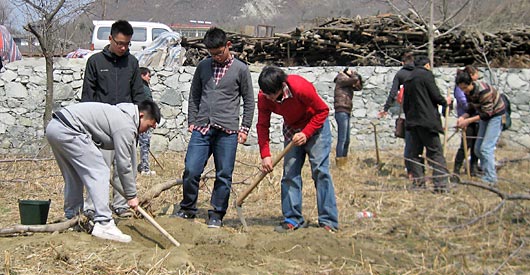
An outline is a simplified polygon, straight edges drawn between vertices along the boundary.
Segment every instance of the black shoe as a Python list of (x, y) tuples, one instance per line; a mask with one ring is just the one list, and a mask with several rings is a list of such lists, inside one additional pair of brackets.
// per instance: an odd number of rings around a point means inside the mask
[(197, 216), (194, 213), (187, 211), (180, 209), (182, 210), (179, 210), (170, 215), (170, 218), (178, 218), (189, 219), (193, 219)]
[(89, 219), (87, 220), (93, 221), (95, 216), (95, 211), (90, 209), (83, 211), (83, 215), (87, 218)]
[(127, 208), (118, 208), (114, 210), (115, 214), (120, 218), (129, 218), (133, 217), (133, 212), (129, 211), (129, 209)]
[(219, 228), (223, 226), (223, 223), (221, 219), (217, 218), (210, 218), (207, 222), (208, 229), (209, 228)]

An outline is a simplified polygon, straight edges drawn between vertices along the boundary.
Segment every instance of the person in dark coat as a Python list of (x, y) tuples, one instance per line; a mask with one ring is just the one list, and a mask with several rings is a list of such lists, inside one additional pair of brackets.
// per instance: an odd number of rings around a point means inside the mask
[(444, 159), (439, 133), (443, 133), (441, 118), (438, 108), (439, 104), (445, 108), (452, 102), (450, 96), (444, 98), (441, 94), (435, 82), (434, 76), (431, 71), (431, 66), (427, 57), (418, 57), (415, 61), (415, 68), (405, 82), (404, 89), (403, 107), (406, 117), (406, 128), (410, 131), (411, 139), (411, 157), (412, 161), (411, 170), (414, 181), (413, 186), (420, 187), (425, 186), (424, 172), (421, 166), (421, 159), (419, 156), (425, 147), (427, 157), (433, 168), (433, 180), (435, 192), (443, 192), (447, 190), (447, 180), (448, 172), (445, 157)]
[[(138, 62), (134, 56), (130, 54), (129, 49), (134, 31), (130, 23), (124, 20), (118, 20), (112, 24), (109, 38), (109, 43), (102, 51), (91, 56), (87, 61), (84, 76), (81, 100), (83, 102), (99, 102), (114, 105), (121, 103), (131, 103), (138, 104), (147, 99), (140, 74)], [(115, 190), (113, 190), (112, 208), (117, 215), (123, 218), (132, 217), (132, 213), (128, 210), (127, 201)], [(84, 207), (84, 213), (88, 218), (93, 218), (95, 211), (93, 203), (89, 195), (86, 199)], [(102, 153), (109, 164), (109, 166), (113, 166), (115, 154), (113, 150), (109, 150), (101, 149)], [(118, 170), (114, 169), (112, 180), (119, 185)]]
[[(414, 55), (410, 52), (405, 52), (402, 57), (402, 67), (396, 74), (393, 79), (392, 86), (386, 101), (384, 105), (383, 110), (378, 113), (378, 118), (384, 117), (387, 115), (390, 108), (396, 101), (399, 91), (403, 85), (406, 79), (408, 78), (415, 67), (414, 64)], [(410, 159), (410, 134), (406, 129), (404, 141), (405, 143), (404, 151), (405, 165), (407, 172), (409, 178), (411, 178), (411, 162), (407, 160)], [(402, 106), (399, 107), (402, 108)]]

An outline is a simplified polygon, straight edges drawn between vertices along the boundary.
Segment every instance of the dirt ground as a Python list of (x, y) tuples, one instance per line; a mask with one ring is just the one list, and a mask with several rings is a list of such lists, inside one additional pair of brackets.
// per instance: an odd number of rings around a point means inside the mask
[[(382, 168), (378, 170), (373, 152), (352, 152), (345, 170), (335, 168), (332, 158), (332, 169), (340, 218), (340, 231), (333, 235), (317, 227), (317, 214), (315, 194), (308, 167), (304, 168), (304, 215), (310, 222), (310, 227), (286, 234), (275, 233), (272, 229), (281, 221), (280, 198), (281, 167), (264, 179), (243, 204), (243, 211), (250, 229), (245, 233), (232, 203), (221, 229), (208, 229), (205, 224), (214, 174), (207, 165), (205, 180), (201, 184), (198, 218), (193, 221), (169, 218), (174, 204), (179, 202), (182, 195), (181, 186), (176, 186), (151, 201), (150, 210), (155, 216), (156, 221), (182, 244), (176, 248), (145, 219), (118, 220), (118, 226), (134, 240), (128, 244), (100, 240), (84, 232), (40, 233), (0, 237), (0, 274), (260, 274), (530, 274), (530, 248), (530, 201), (524, 199), (503, 201), (493, 192), (472, 186), (456, 185), (449, 194), (433, 194), (431, 184), (424, 190), (408, 190), (400, 151), (381, 151)], [(62, 219), (63, 181), (54, 160), (41, 157), (39, 161), (12, 161), (15, 157), (5, 156), (0, 165), (0, 228), (7, 228), (19, 222), (18, 199), (52, 199), (48, 223)], [(498, 190), (505, 194), (530, 194), (530, 165), (528, 160), (508, 162), (499, 170)], [(155, 184), (181, 177), (184, 154), (161, 154), (156, 156), (164, 166), (163, 170), (151, 161), (157, 176), (139, 177), (139, 196)], [(242, 150), (238, 154), (231, 204), (238, 193), (246, 189), (256, 173), (259, 160), (254, 152)], [(528, 156), (529, 150), (508, 150), (498, 150), (498, 159), (517, 160)], [(356, 213), (365, 210), (375, 213), (375, 217), (358, 219)]]

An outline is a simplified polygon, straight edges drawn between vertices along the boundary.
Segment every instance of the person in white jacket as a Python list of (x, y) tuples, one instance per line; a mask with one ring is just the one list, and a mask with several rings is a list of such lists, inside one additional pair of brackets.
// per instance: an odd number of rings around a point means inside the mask
[(100, 238), (123, 242), (131, 242), (131, 237), (121, 232), (116, 226), (112, 218), (112, 213), (108, 205), (110, 168), (100, 150), (115, 150), (116, 168), (122, 185), (113, 187), (120, 189), (126, 199), (129, 207), (136, 209), (138, 205), (136, 186), (136, 146), (138, 134), (145, 132), (151, 128), (155, 128), (161, 117), (159, 107), (152, 100), (146, 100), (136, 105), (129, 103), (123, 103), (115, 105), (95, 102), (80, 103), (66, 107), (54, 113), (46, 129), (46, 136), (54, 154), (65, 181), (64, 194), (64, 209), (66, 218), (72, 218), (83, 209), (83, 187), (86, 187), (88, 193), (93, 200), (95, 208), (94, 227), (91, 234)]

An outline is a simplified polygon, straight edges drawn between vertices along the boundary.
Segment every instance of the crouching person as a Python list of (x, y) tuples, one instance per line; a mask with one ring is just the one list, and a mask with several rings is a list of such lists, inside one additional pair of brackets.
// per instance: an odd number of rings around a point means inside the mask
[(284, 220), (274, 229), (278, 232), (291, 232), (308, 225), (302, 214), (302, 180), (301, 171), (307, 155), (311, 166), (312, 177), (317, 193), (318, 222), (319, 226), (332, 233), (338, 230), (338, 214), (333, 183), (329, 170), (329, 156), (331, 148), (331, 137), (330, 126), (328, 118), (329, 108), (318, 94), (315, 88), (310, 82), (298, 75), (288, 75), (278, 67), (269, 66), (264, 68), (259, 77), (258, 83), (261, 90), (258, 96), (258, 118), (257, 127), (258, 141), (262, 162), (262, 172), (272, 172), (272, 162), (269, 144), (270, 140), (269, 133), (271, 114), (275, 113), (283, 117), (283, 130), (285, 147), (292, 140), (295, 146), (284, 156), (284, 169), (281, 184), (281, 203)]
[(91, 234), (99, 238), (123, 242), (131, 242), (131, 237), (121, 232), (116, 226), (112, 218), (112, 213), (108, 205), (110, 169), (104, 158), (100, 149), (115, 150), (116, 156), (116, 167), (122, 186), (113, 186), (123, 193), (129, 207), (136, 209), (139, 203), (136, 192), (136, 144), (138, 134), (153, 128), (160, 122), (160, 111), (158, 106), (150, 100), (146, 100), (137, 105), (126, 103), (115, 105), (93, 102), (80, 103), (66, 107), (54, 113), (46, 129), (46, 136), (51, 147), (65, 182), (64, 193), (64, 209), (66, 218), (72, 218), (83, 209), (83, 187), (85, 187), (95, 206), (94, 228)]

